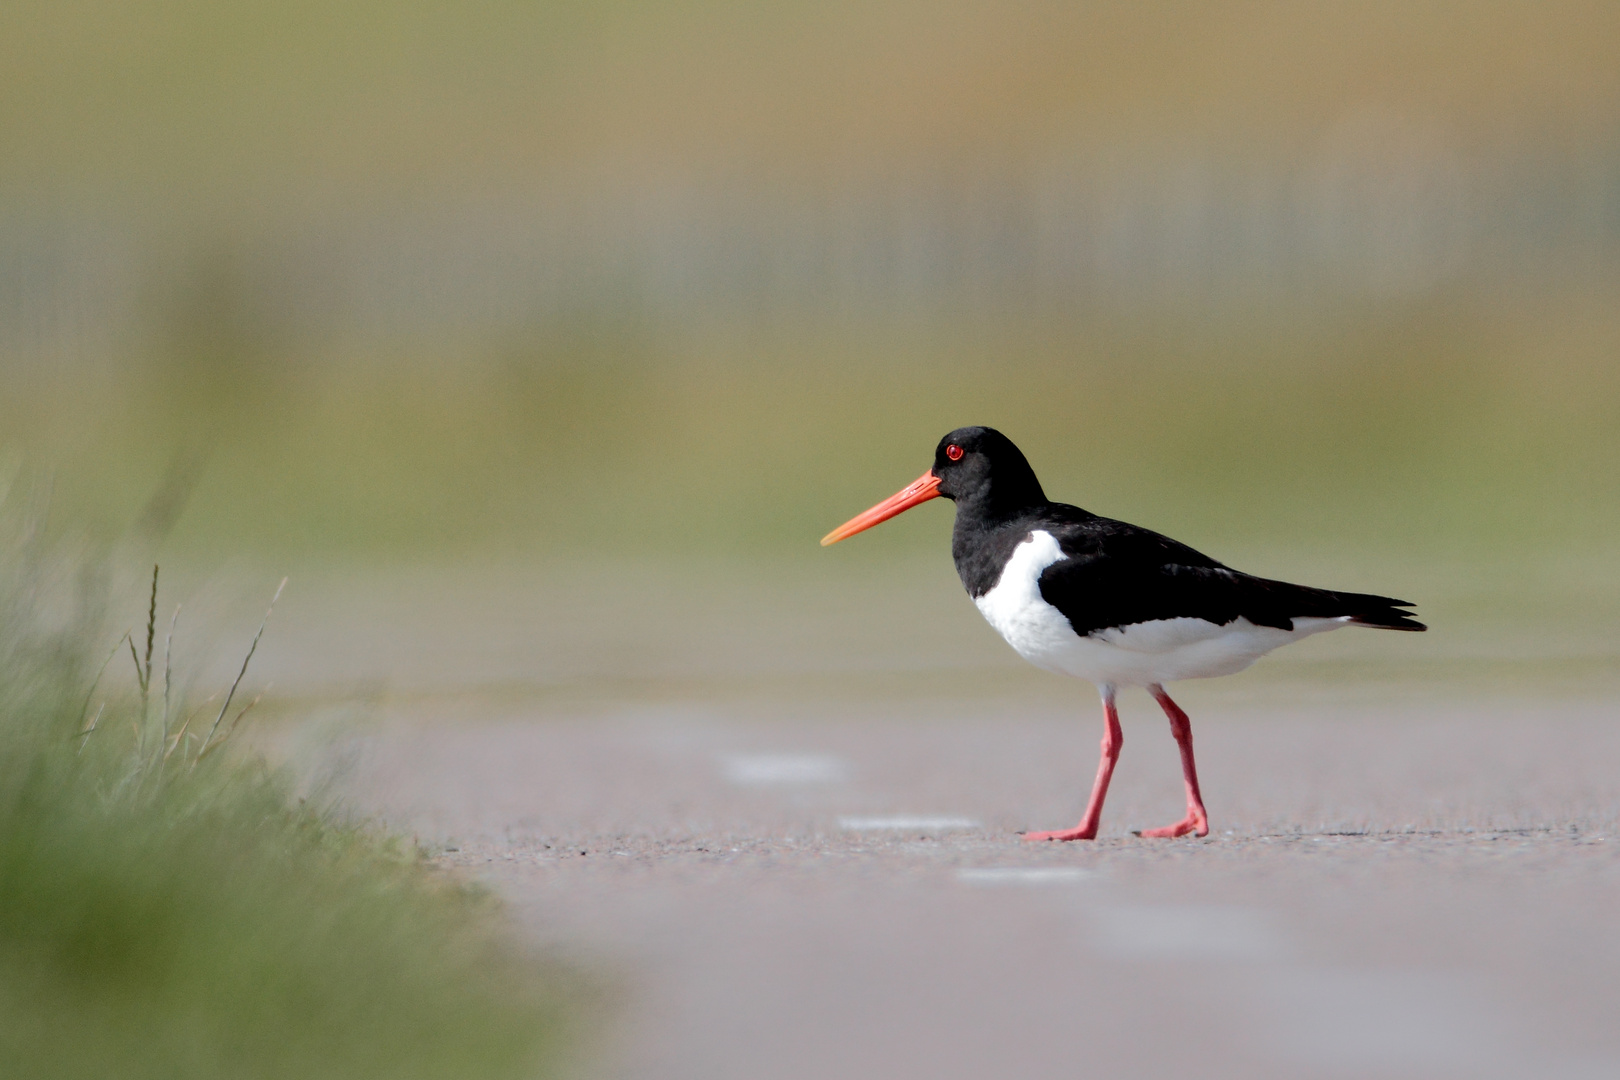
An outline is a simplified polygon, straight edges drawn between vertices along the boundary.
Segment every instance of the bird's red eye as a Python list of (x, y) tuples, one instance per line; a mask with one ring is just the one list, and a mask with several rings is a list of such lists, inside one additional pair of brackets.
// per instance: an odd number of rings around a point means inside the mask
[(952, 461), (959, 461), (963, 456), (963, 451), (961, 447), (955, 444), (947, 445), (945, 453), (948, 458)]

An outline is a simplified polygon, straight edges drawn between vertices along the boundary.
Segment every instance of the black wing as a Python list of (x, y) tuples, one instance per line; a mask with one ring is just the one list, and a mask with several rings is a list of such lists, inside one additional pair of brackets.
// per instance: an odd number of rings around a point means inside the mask
[(1402, 609), (1410, 603), (1377, 595), (1331, 591), (1251, 576), (1231, 569), (1185, 545), (1152, 531), (1109, 519), (1075, 515), (1074, 519), (1047, 525), (1068, 557), (1046, 568), (1039, 581), (1042, 598), (1062, 612), (1078, 634), (1154, 620), (1193, 616), (1222, 626), (1242, 617), (1257, 625), (1291, 630), (1296, 617), (1349, 617), (1353, 623), (1375, 627), (1419, 631), (1427, 628)]

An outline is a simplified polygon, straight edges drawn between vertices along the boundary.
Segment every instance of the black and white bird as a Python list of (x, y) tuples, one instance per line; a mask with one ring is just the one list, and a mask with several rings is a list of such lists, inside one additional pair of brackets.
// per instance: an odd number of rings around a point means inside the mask
[(1137, 833), (1147, 837), (1206, 836), (1209, 824), (1198, 784), (1189, 719), (1163, 689), (1168, 682), (1233, 674), (1279, 646), (1346, 625), (1413, 631), (1427, 629), (1405, 610), (1411, 603), (1382, 596), (1325, 590), (1246, 575), (1161, 534), (1048, 499), (1023, 453), (1002, 433), (986, 427), (963, 427), (940, 440), (931, 469), (906, 488), (834, 530), (820, 541), (828, 546), (938, 496), (957, 504), (951, 550), (961, 581), (985, 618), (1019, 654), (1040, 668), (1092, 681), (1101, 693), (1106, 725), (1099, 768), (1084, 816), (1072, 830), (1024, 833), (1025, 840), (1093, 840), (1122, 739), (1114, 698), (1119, 687), (1144, 686), (1163, 707), (1179, 747), (1187, 793), (1187, 816), (1175, 825)]

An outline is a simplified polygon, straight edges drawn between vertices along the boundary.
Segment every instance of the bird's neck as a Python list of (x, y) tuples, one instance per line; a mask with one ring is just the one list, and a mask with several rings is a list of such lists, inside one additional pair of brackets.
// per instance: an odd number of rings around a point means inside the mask
[(1048, 504), (1042, 488), (1031, 472), (1024, 476), (998, 477), (977, 485), (971, 493), (956, 498), (956, 520), (958, 530), (992, 530), (1009, 523), (1026, 518)]
[(1044, 501), (1032, 505), (1029, 500), (990, 499), (982, 498), (958, 499), (952, 539), (952, 555), (958, 574), (969, 595), (977, 599), (996, 586), (1008, 558), (1026, 536), (1033, 521), (1039, 518)]

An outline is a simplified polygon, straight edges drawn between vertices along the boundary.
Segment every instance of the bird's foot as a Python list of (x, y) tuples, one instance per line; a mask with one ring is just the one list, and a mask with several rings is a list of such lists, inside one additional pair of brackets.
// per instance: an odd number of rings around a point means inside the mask
[(1144, 838), (1175, 838), (1191, 834), (1200, 837), (1207, 836), (1209, 830), (1206, 816), (1199, 814), (1189, 814), (1187, 818), (1173, 825), (1167, 827), (1135, 831), (1135, 835)]
[(1096, 838), (1097, 827), (1093, 825), (1088, 827), (1077, 826), (1073, 829), (1058, 831), (1026, 832), (1022, 834), (1022, 839), (1027, 842), (1056, 841), (1091, 840)]

